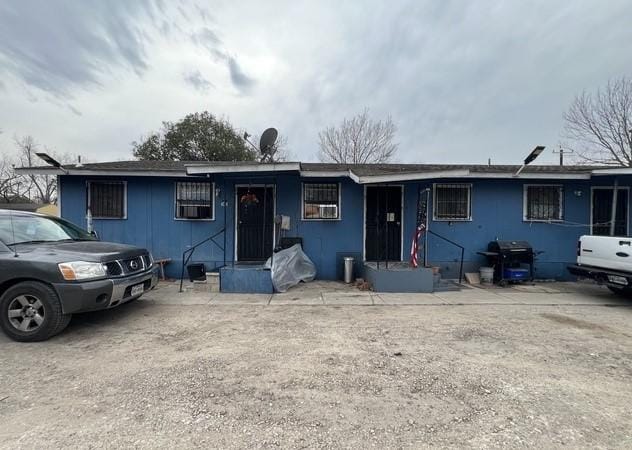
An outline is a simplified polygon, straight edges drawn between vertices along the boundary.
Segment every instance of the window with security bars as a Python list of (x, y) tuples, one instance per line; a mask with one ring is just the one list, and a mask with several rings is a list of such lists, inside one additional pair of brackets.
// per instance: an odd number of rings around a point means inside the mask
[(88, 208), (93, 218), (116, 218), (121, 219), (126, 217), (126, 183), (122, 181), (90, 181), (88, 184)]
[(303, 183), (303, 219), (310, 220), (334, 220), (339, 219), (340, 215), (339, 183), (319, 184), (321, 183)]
[(177, 219), (206, 220), (213, 220), (213, 184), (209, 182), (176, 182), (175, 210)]
[(563, 216), (562, 202), (563, 196), (563, 190), (561, 186), (549, 185), (527, 185), (525, 188), (524, 211), (524, 219), (528, 221), (539, 221), (562, 220)]
[(433, 220), (440, 220), (453, 221), (462, 220), (471, 220), (471, 184), (435, 184), (434, 191)]

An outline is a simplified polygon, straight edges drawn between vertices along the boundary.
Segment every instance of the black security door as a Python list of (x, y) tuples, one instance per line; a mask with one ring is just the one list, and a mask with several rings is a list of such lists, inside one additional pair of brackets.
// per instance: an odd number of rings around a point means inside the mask
[[(594, 189), (592, 193), (592, 235), (610, 235), (610, 225), (612, 210), (612, 203), (613, 189)], [(617, 207), (615, 223), (615, 236), (627, 236), (628, 198), (628, 189), (617, 189)]]
[(274, 187), (237, 187), (237, 261), (264, 261), (271, 256), (273, 248), (274, 218)]
[(366, 220), (365, 243), (365, 257), (367, 261), (399, 261), (401, 257), (401, 235), (402, 195), (401, 186), (368, 186), (366, 190)]

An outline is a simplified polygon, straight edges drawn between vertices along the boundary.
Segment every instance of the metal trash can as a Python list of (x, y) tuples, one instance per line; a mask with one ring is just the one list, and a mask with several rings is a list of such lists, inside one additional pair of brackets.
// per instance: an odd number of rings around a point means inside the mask
[(344, 282), (347, 283), (352, 283), (353, 279), (353, 271), (354, 257), (344, 257)]

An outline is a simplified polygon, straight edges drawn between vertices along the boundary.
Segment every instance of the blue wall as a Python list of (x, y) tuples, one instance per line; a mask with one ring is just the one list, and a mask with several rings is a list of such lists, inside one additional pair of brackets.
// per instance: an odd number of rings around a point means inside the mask
[[(339, 254), (363, 254), (364, 187), (346, 178), (326, 179), (307, 179), (302, 181), (341, 182), (341, 219), (336, 221), (301, 221), (301, 178), (296, 174), (284, 174), (271, 177), (254, 175), (250, 176), (217, 176), (212, 179), (216, 184), (215, 221), (174, 220), (174, 182), (183, 178), (151, 177), (127, 177), (127, 220), (94, 220), (94, 227), (102, 239), (139, 245), (151, 250), (155, 258), (171, 257), (172, 261), (165, 269), (170, 277), (180, 277), (181, 253), (193, 244), (225, 228), (227, 234), (218, 236), (217, 241), (226, 247), (226, 255), (215, 245), (208, 243), (198, 248), (192, 261), (205, 263), (209, 269), (234, 260), (235, 184), (276, 184), (276, 213), (291, 216), (291, 229), (285, 235), (303, 237), (305, 251), (317, 266), (319, 279), (335, 279), (339, 271)], [(610, 186), (613, 180), (604, 178), (591, 181), (549, 182), (564, 185), (564, 224), (531, 223), (523, 221), (523, 185), (540, 181), (510, 180), (468, 180), (472, 185), (472, 220), (467, 222), (449, 222), (429, 221), (432, 230), (466, 247), (465, 256), (467, 270), (475, 270), (486, 261), (475, 252), (485, 250), (489, 241), (497, 239), (516, 239), (529, 241), (535, 249), (546, 252), (539, 256), (536, 268), (538, 278), (566, 278), (565, 265), (575, 260), (576, 241), (580, 235), (589, 233), (589, 226), (575, 226), (590, 223), (590, 185)], [(120, 177), (94, 177), (60, 176), (62, 216), (85, 228), (86, 182), (90, 179), (124, 179)], [(415, 227), (417, 191), (432, 186), (432, 182), (414, 183), (406, 182), (404, 186), (404, 212), (403, 259), (407, 260), (412, 235)], [(431, 235), (429, 241), (429, 259), (432, 264), (441, 266), (444, 278), (457, 278), (459, 250)], [(463, 182), (463, 180), (440, 180), (444, 182)], [(620, 178), (621, 186), (629, 186), (630, 182), (623, 183)]]

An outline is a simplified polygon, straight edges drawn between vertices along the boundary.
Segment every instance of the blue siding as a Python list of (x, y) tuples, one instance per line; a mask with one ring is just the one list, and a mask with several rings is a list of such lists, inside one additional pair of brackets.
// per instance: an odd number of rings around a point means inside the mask
[[(170, 257), (174, 261), (166, 267), (168, 276), (179, 278), (181, 253), (192, 245), (225, 228), (227, 233), (216, 238), (220, 245), (226, 245), (226, 255), (215, 244), (207, 243), (198, 249), (192, 261), (205, 263), (209, 269), (234, 260), (235, 184), (276, 184), (276, 213), (291, 216), (291, 230), (284, 235), (303, 237), (305, 251), (317, 266), (319, 279), (334, 279), (339, 271), (337, 260), (340, 253), (363, 254), (364, 188), (347, 178), (321, 179), (317, 182), (341, 182), (341, 219), (334, 221), (305, 221), (301, 219), (301, 181), (317, 181), (313, 179), (302, 180), (297, 174), (283, 174), (273, 177), (254, 175), (216, 176), (215, 221), (174, 220), (174, 184), (179, 178), (157, 177), (95, 177), (61, 176), (61, 215), (85, 228), (86, 182), (90, 179), (125, 179), (127, 183), (127, 218), (122, 220), (94, 220), (94, 227), (102, 239), (139, 245), (150, 249), (156, 258)], [(564, 224), (533, 223), (523, 222), (523, 184), (540, 183), (532, 180), (468, 180), (472, 185), (472, 220), (465, 222), (430, 221), (430, 229), (465, 246), (466, 269), (473, 270), (485, 262), (476, 252), (486, 249), (488, 242), (495, 239), (517, 239), (530, 241), (536, 250), (545, 251), (539, 256), (536, 268), (538, 278), (566, 278), (565, 265), (575, 260), (576, 239), (581, 235), (589, 233), (589, 226), (574, 226), (590, 222), (590, 185), (611, 186), (613, 180), (605, 178), (588, 181), (555, 182), (543, 180), (542, 184), (551, 183), (562, 184), (564, 188)], [(414, 231), (418, 189), (432, 188), (432, 182), (401, 182), (404, 187), (403, 259), (407, 261), (411, 238)], [(457, 277), (459, 250), (431, 235), (429, 241), (430, 262), (441, 267), (444, 277)], [(630, 186), (630, 178), (619, 177), (620, 186)], [(463, 180), (441, 180), (441, 182), (463, 182)]]

